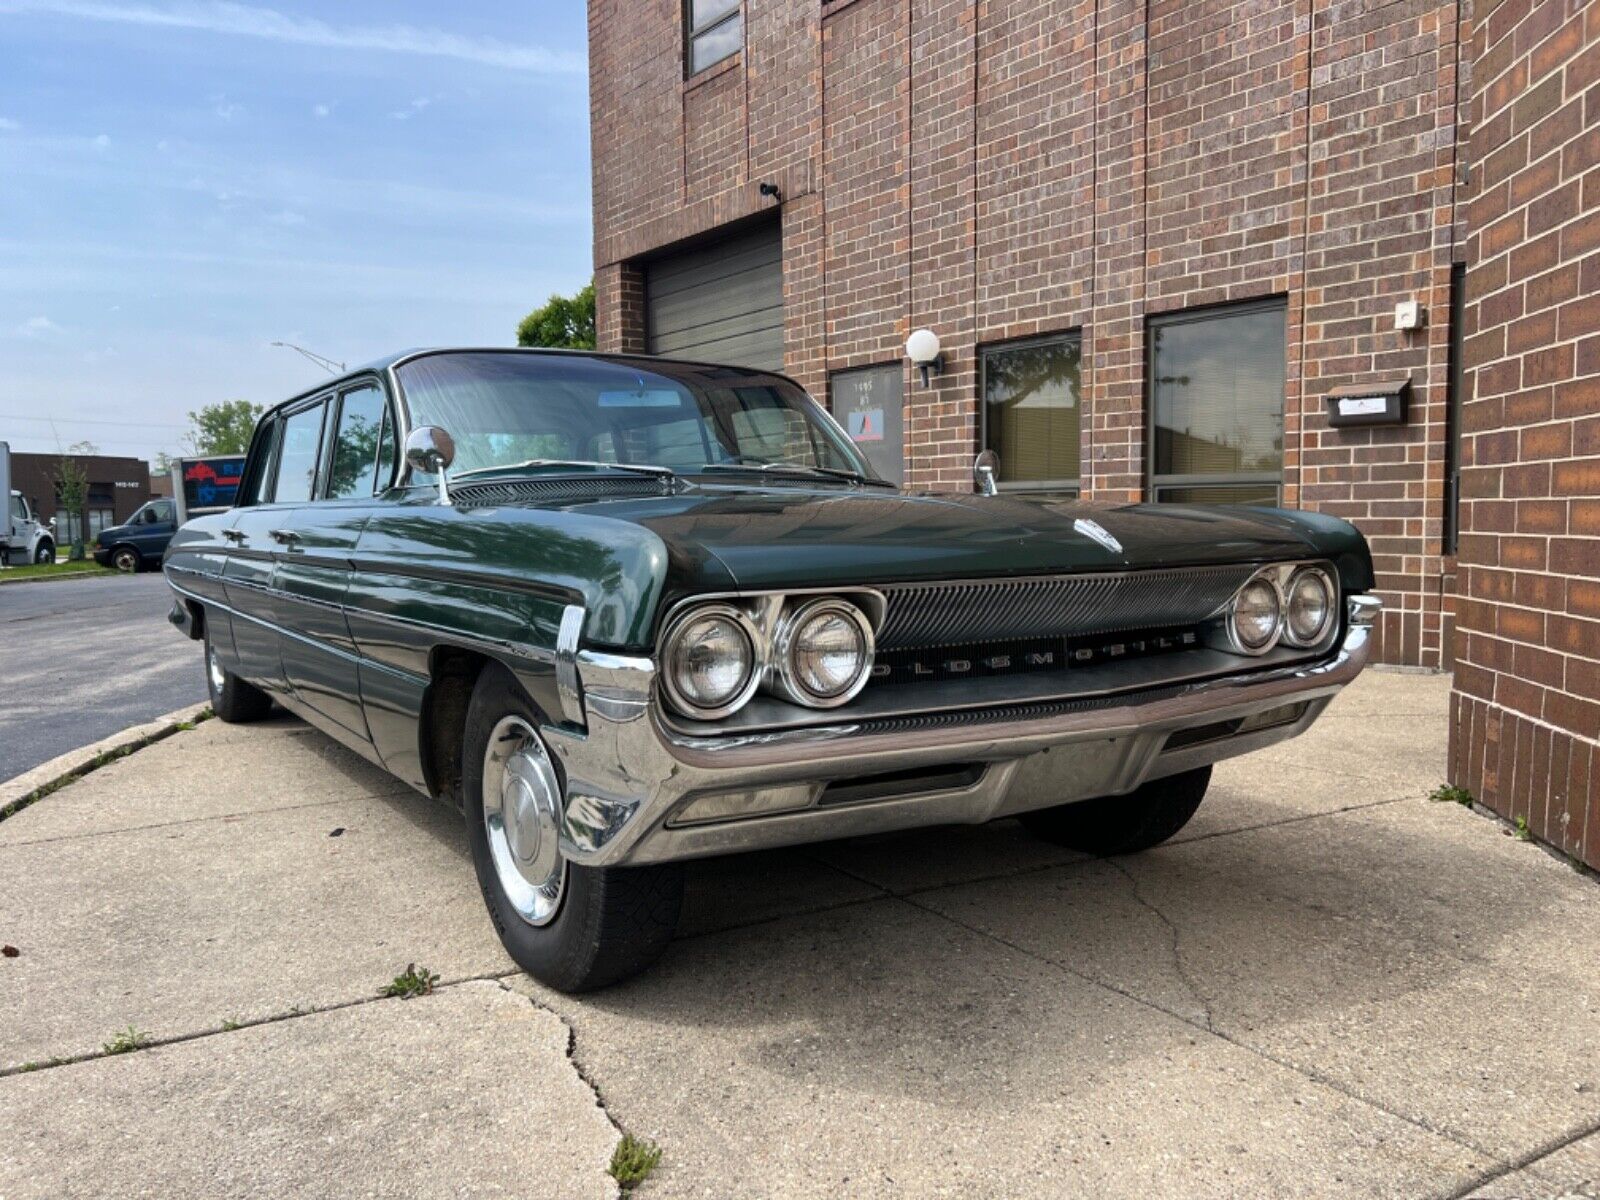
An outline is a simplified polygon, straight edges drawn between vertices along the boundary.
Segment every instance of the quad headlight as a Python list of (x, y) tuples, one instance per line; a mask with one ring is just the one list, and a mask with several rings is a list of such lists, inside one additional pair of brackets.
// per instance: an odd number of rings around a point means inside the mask
[(1257, 654), (1263, 653), (1275, 643), (1279, 635), (1282, 616), (1282, 609), (1277, 588), (1271, 580), (1260, 574), (1247, 582), (1234, 597), (1229, 616), (1230, 634), (1237, 648), (1246, 653)]
[(759, 685), (756, 630), (747, 615), (731, 605), (711, 604), (688, 610), (673, 621), (663, 639), (661, 680), (675, 708), (688, 716), (709, 720), (728, 715), (744, 705)]
[(860, 609), (843, 599), (824, 597), (800, 604), (784, 616), (774, 639), (774, 669), (778, 691), (790, 700), (814, 708), (831, 708), (848, 702), (865, 686), (871, 671), (874, 645), (871, 625)]
[(1336, 591), (1326, 571), (1318, 567), (1304, 567), (1292, 576), (1285, 590), (1285, 637), (1291, 644), (1302, 647), (1315, 646), (1323, 640), (1334, 618)]

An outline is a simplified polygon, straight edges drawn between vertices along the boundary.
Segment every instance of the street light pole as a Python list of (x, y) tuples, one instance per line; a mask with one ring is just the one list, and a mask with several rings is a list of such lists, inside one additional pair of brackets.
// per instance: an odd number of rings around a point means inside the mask
[(271, 346), (291, 349), (334, 375), (345, 373), (345, 364), (315, 353), (295, 344), (284, 341), (272, 341)]

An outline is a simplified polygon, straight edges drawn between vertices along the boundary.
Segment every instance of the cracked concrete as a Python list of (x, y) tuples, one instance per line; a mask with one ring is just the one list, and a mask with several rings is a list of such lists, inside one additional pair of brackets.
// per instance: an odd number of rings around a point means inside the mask
[[(1600, 1197), (1600, 887), (1474, 813), (1422, 799), (1443, 775), (1445, 679), (1368, 673), (1306, 738), (1266, 755), (1222, 765), (1196, 820), (1173, 842), (1137, 859), (1098, 861), (1032, 840), (1016, 823), (932, 830), (693, 865), (680, 939), (653, 973), (591, 997), (557, 997), (512, 971), (482, 915), (458, 820), (287, 719), (252, 728), (203, 725), (84, 779), (0, 825), (0, 938), (23, 951), (0, 965), (0, 1064), (87, 1054), (84, 1062), (0, 1078), (0, 1110), (19, 1131), (0, 1153), (0, 1196), (499, 1193), (610, 1195), (605, 1165), (620, 1126), (663, 1145), (664, 1159), (639, 1196), (1017, 1196)], [(435, 996), (377, 1001), (375, 989), (413, 959), (445, 976)], [(168, 1044), (111, 1059), (99, 1044), (130, 1021)], [(222, 1033), (223, 1017), (258, 1023)]]

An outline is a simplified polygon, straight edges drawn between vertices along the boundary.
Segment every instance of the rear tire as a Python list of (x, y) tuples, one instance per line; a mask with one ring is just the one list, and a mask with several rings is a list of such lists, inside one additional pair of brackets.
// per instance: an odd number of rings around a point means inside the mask
[(601, 988), (642, 971), (662, 953), (675, 930), (683, 895), (683, 869), (678, 864), (615, 868), (588, 867), (565, 861), (546, 839), (555, 838), (565, 797), (565, 776), (537, 732), (545, 720), (509, 671), (492, 662), (480, 674), (469, 706), (462, 743), (462, 792), (469, 842), (482, 895), (503, 945), (516, 964), (545, 985), (568, 994)]
[(262, 719), (271, 712), (272, 701), (270, 696), (222, 666), (208, 632), (204, 642), (207, 683), (213, 711), (219, 719), (227, 723), (246, 723)]
[(1210, 765), (1148, 782), (1128, 795), (1104, 797), (1023, 814), (1020, 819), (1026, 828), (1041, 839), (1100, 857), (1136, 853), (1151, 848), (1175, 836), (1191, 819), (1205, 796), (1211, 775)]

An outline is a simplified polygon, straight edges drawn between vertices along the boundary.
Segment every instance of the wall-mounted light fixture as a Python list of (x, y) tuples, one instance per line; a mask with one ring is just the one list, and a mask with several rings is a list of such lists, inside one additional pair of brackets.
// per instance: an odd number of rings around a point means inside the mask
[(769, 182), (761, 182), (759, 185), (759, 195), (764, 198), (770, 198), (781, 203), (781, 191), (777, 184)]
[(923, 387), (929, 387), (931, 375), (942, 373), (943, 361), (938, 336), (930, 329), (923, 328), (915, 331), (908, 337), (905, 346), (906, 355), (916, 367), (920, 369)]

